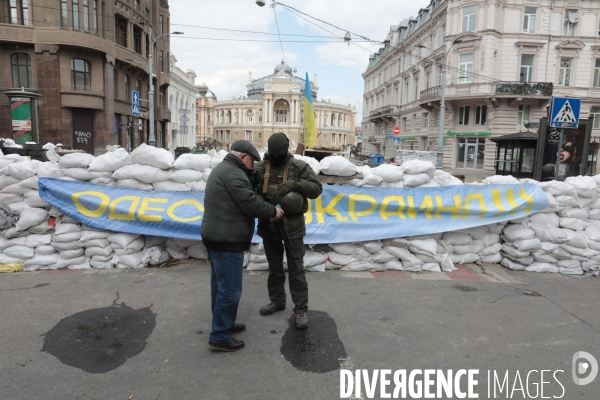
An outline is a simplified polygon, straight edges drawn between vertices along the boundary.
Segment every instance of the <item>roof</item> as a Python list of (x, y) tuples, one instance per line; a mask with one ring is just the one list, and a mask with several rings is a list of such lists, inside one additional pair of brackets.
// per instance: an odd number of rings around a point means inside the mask
[(496, 142), (500, 141), (521, 140), (538, 140), (539, 136), (537, 132), (531, 132), (527, 131), (525, 132), (519, 132), (512, 134), (496, 137), (490, 139), (491, 141)]
[[(265, 81), (271, 81), (282, 78), (291, 80), (298, 83), (300, 86), (300, 92), (304, 94), (305, 83), (305, 79), (294, 75), (293, 76), (294, 70), (282, 61), (281, 64), (276, 65), (273, 74), (254, 80), (248, 85), (248, 98), (252, 99), (255, 98), (262, 98), (262, 94), (265, 85)], [(312, 83), (311, 86), (313, 99), (317, 97), (316, 87)]]

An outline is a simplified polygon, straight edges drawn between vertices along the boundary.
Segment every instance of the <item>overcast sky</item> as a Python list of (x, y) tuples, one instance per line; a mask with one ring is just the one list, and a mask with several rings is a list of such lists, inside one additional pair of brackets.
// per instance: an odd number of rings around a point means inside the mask
[[(248, 72), (252, 71), (254, 79), (271, 74), (274, 68), (284, 57), (290, 66), (298, 71), (295, 75), (303, 77), (307, 71), (312, 81), (314, 72), (318, 74), (318, 98), (342, 104), (351, 104), (357, 108), (357, 125), (361, 126), (362, 98), (364, 83), (361, 74), (365, 71), (370, 53), (376, 52), (381, 45), (373, 45), (353, 35), (353, 40), (360, 48), (345, 43), (340, 39), (330, 39), (322, 37), (282, 36), (283, 53), (277, 36), (254, 33), (233, 32), (198, 27), (240, 30), (277, 34), (277, 29), (274, 11), (269, 5), (271, 0), (262, 8), (256, 5), (254, 0), (171, 0), (169, 4), (171, 16), (171, 31), (183, 31), (186, 36), (173, 36), (171, 40), (171, 51), (178, 60), (177, 66), (183, 70), (192, 69), (197, 74), (196, 84), (206, 83), (217, 96), (218, 100), (226, 100), (245, 95)], [(343, 37), (346, 29), (374, 40), (383, 41), (389, 30), (390, 25), (398, 24), (401, 20), (417, 14), (419, 9), (428, 5), (430, 0), (284, 0), (284, 4), (343, 29), (339, 30), (324, 23), (306, 18), (331, 32), (324, 30), (292, 13), (281, 6), (275, 8), (281, 34)], [(230, 40), (206, 40), (193, 38), (234, 39)], [(245, 41), (241, 40), (265, 40), (274, 42)], [(331, 43), (317, 43), (313, 41), (332, 41)], [(312, 41), (307, 43), (285, 41)]]

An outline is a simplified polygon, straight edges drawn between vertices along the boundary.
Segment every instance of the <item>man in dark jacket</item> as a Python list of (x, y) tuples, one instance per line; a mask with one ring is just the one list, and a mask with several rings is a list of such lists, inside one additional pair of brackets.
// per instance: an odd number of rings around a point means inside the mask
[(267, 219), (271, 218), (278, 219), (282, 217), (283, 211), (266, 202), (254, 191), (249, 179), (254, 162), (260, 160), (260, 155), (250, 142), (240, 140), (231, 144), (231, 151), (218, 166), (213, 169), (207, 181), (205, 195), (205, 210), (201, 230), (203, 242), (208, 251), (211, 265), (211, 285), (212, 329), (209, 339), (209, 346), (212, 350), (223, 351), (237, 351), (244, 347), (244, 342), (231, 338), (230, 334), (246, 330), (244, 325), (235, 323), (239, 301), (241, 297), (244, 251), (248, 251), (254, 231), (255, 218)]
[[(300, 193), (301, 205), (293, 214), (286, 212), (284, 222), (290, 237), (294, 254), (299, 262), (295, 261), (291, 254), (286, 254), (289, 274), (289, 286), (296, 316), (296, 328), (303, 329), (308, 327), (308, 289), (302, 260), (305, 253), (303, 238), (306, 234), (304, 215), (308, 208), (308, 199), (315, 199), (322, 193), (322, 186), (318, 178), (310, 166), (306, 163), (293, 157), (288, 151), (289, 143), (287, 136), (282, 133), (275, 133), (268, 140), (268, 150), (262, 162), (256, 163), (255, 167), (254, 182), (257, 189), (262, 195), (271, 197), (286, 210), (284, 204), (286, 195), (293, 192)], [(285, 275), (283, 264), (284, 248), (283, 239), (272, 222), (267, 218), (260, 218), (257, 234), (262, 237), (265, 251), (269, 266), (268, 290), (271, 303), (259, 309), (262, 315), (269, 315), (286, 308)]]

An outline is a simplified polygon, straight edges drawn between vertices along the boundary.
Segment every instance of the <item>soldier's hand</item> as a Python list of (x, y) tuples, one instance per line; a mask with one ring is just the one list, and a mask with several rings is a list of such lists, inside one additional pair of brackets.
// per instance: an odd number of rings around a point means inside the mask
[(275, 220), (279, 220), (284, 215), (284, 211), (280, 208), (276, 208), (276, 211)]
[(279, 185), (277, 190), (277, 194), (280, 198), (285, 195), (293, 191), (297, 191), (299, 184), (295, 181), (291, 180), (283, 183)]

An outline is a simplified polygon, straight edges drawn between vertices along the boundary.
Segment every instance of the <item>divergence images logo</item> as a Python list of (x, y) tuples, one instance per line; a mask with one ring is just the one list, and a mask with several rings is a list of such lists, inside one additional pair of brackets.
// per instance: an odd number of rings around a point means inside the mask
[[(582, 351), (578, 351), (580, 352), (575, 353), (572, 360), (572, 376), (573, 380), (576, 385), (587, 385), (593, 381), (596, 377), (598, 373), (598, 363), (594, 356), (589, 353)], [(585, 374), (589, 372), (588, 376), (584, 378), (578, 377)], [(585, 361), (581, 360), (584, 359)]]

